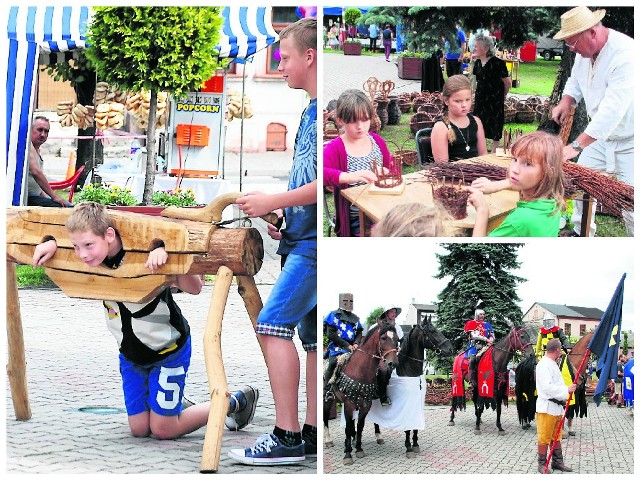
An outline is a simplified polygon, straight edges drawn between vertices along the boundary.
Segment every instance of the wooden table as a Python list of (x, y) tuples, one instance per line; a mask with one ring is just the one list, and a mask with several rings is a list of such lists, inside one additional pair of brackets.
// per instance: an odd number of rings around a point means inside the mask
[[(361, 235), (370, 237), (371, 225), (379, 221), (389, 210), (398, 205), (415, 202), (430, 206), (434, 204), (431, 185), (425, 182), (424, 174), (420, 172), (404, 175), (405, 188), (401, 195), (381, 194), (370, 194), (368, 185), (361, 185), (341, 190), (341, 195), (351, 203), (358, 207), (360, 214)], [(499, 226), (507, 215), (514, 209), (519, 198), (518, 192), (507, 190), (486, 195), (489, 211), (488, 232)], [(465, 229), (470, 236), (475, 224), (476, 212), (472, 206), (468, 206), (466, 219), (447, 222), (450, 226)], [(510, 158), (499, 157), (494, 154), (489, 154), (462, 161), (466, 162), (478, 162), (489, 163), (506, 168), (509, 164)]]

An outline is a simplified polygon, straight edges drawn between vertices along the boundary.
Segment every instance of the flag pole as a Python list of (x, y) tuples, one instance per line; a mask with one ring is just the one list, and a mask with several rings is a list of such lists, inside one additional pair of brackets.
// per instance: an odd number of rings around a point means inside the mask
[[(551, 448), (548, 454), (544, 469), (544, 473), (547, 473), (550, 462), (556, 445), (558, 441), (557, 439), (559, 434), (563, 427), (564, 421), (573, 396), (573, 392), (570, 392), (564, 410), (561, 421), (560, 421), (552, 438)], [(577, 383), (585, 367), (585, 364), (591, 352), (588, 348), (587, 348), (575, 376), (576, 380), (574, 383)]]

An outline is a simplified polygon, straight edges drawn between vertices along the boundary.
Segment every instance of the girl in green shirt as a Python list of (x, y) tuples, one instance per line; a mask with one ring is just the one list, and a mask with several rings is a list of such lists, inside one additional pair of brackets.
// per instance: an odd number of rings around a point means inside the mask
[(564, 194), (562, 160), (562, 143), (558, 136), (540, 131), (522, 136), (514, 143), (510, 151), (513, 157), (504, 180), (491, 181), (484, 177), (475, 180), (468, 189), (471, 193), (469, 199), (477, 212), (473, 236), (487, 236), (489, 209), (484, 195), (507, 189), (518, 191), (521, 197), (515, 208), (496, 229), (489, 233), (489, 236), (502, 237), (554, 237), (558, 235), (561, 213), (564, 208)]

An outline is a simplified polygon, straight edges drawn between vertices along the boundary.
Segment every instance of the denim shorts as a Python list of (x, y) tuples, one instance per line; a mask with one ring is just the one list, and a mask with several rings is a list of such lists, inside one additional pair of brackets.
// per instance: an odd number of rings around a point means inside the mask
[(292, 340), (296, 326), (305, 351), (317, 351), (317, 259), (295, 254), (289, 254), (281, 272), (265, 304), (258, 317), (256, 330), (258, 334), (275, 336)]
[(120, 370), (122, 378), (126, 409), (129, 416), (135, 415), (150, 410), (162, 416), (176, 416), (182, 411), (182, 399), (184, 392), (187, 372), (190, 365), (191, 349), (191, 341), (190, 336), (184, 345), (177, 351), (158, 362), (144, 366), (132, 363), (120, 353)]

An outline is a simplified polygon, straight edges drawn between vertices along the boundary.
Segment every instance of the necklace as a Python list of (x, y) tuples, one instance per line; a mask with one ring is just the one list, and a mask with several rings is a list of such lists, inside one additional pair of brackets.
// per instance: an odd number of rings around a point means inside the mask
[(470, 147), (468, 144), (467, 140), (464, 135), (460, 128), (452, 122), (449, 124), (455, 126), (463, 140), (465, 144), (465, 149), (467, 152), (470, 151)]

